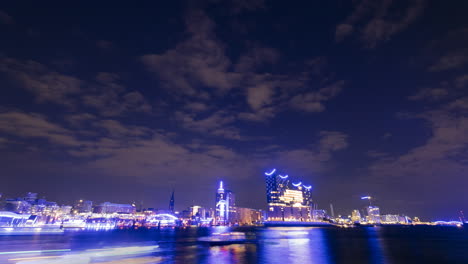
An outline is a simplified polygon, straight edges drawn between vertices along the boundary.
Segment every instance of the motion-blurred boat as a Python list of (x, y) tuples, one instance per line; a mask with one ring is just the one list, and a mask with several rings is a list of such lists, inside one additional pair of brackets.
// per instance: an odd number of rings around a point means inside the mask
[(82, 219), (67, 219), (63, 221), (62, 226), (64, 228), (85, 228), (86, 226), (86, 221)]
[(210, 236), (205, 237), (201, 237), (197, 240), (200, 242), (206, 243), (210, 245), (221, 245), (238, 244), (242, 244), (251, 242), (254, 240), (247, 239), (245, 233), (239, 232), (228, 232), (226, 233), (214, 233)]

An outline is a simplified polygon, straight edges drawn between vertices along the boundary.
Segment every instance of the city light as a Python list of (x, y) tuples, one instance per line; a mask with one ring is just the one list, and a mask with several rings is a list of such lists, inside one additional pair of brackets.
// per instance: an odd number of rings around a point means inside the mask
[(292, 183), (293, 186), (298, 187), (303, 183), (301, 182), (297, 183)]
[(219, 189), (217, 189), (221, 191), (224, 190), (223, 185), (223, 181), (220, 181), (219, 185)]
[(279, 175), (279, 177), (283, 179), (287, 179), (288, 177), (288, 175), (284, 175), (283, 177), (283, 175)]
[(371, 196), (365, 196), (360, 198), (362, 199), (360, 200), (370, 200), (371, 198)]
[(270, 176), (276, 172), (276, 169), (274, 169), (270, 172), (265, 172), (265, 175)]

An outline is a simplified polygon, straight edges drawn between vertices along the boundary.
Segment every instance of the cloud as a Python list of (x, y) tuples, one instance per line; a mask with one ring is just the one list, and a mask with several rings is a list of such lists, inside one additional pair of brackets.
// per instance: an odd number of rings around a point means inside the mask
[(291, 107), (308, 112), (320, 112), (324, 111), (325, 107), (323, 103), (324, 102), (338, 95), (341, 91), (345, 81), (338, 81), (334, 83), (320, 89), (318, 91), (308, 92), (294, 96), (290, 101)]
[(62, 74), (51, 69), (40, 63), (33, 61), (25, 61), (9, 58), (0, 58), (0, 72), (5, 74), (22, 88), (34, 94), (38, 103), (52, 103), (65, 106), (71, 110), (76, 110), (82, 105), (96, 109), (102, 114), (108, 116), (117, 115), (126, 112), (151, 112), (152, 108), (151, 106), (140, 92), (136, 91), (127, 92), (125, 87), (120, 82), (120, 77), (114, 73), (101, 72), (97, 74), (95, 82), (91, 82), (80, 79), (73, 76)]
[(6, 74), (27, 90), (36, 95), (37, 101), (42, 103), (49, 102), (70, 106), (74, 104), (72, 96), (82, 93), (81, 87), (83, 82), (79, 79), (72, 76), (61, 74), (52, 70), (51, 70), (44, 65), (34, 61), (22, 61), (10, 58), (0, 58), (0, 71)]
[(47, 120), (47, 118), (41, 115), (33, 113), (13, 112), (4, 112), (0, 114), (0, 132), (14, 137), (18, 137), (24, 139), (33, 138), (40, 139), (44, 139), (53, 144), (62, 146), (75, 147), (80, 145), (80, 142), (74, 137), (72, 132)]
[(463, 74), (465, 75), (462, 75), (456, 78), (455, 83), (455, 87), (460, 88), (458, 89), (462, 88), (465, 88), (468, 84), (468, 74)]
[(199, 102), (189, 102), (191, 103), (187, 103), (184, 107), (188, 110), (195, 112), (202, 112), (208, 110), (209, 108), (207, 104)]
[(103, 40), (99, 40), (96, 42), (96, 46), (101, 49), (106, 50), (111, 49), (113, 47), (113, 43), (111, 41)]
[(437, 39), (431, 42), (425, 50), (424, 57), (432, 61), (427, 71), (434, 72), (438, 72), (452, 70), (458, 70), (468, 64), (468, 49), (466, 48), (468, 45), (468, 27), (461, 27), (447, 32), (445, 36), (437, 38)]
[(268, 47), (264, 47), (256, 44), (248, 50), (248, 52), (242, 55), (234, 67), (236, 72), (244, 73), (257, 71), (260, 68), (265, 65), (270, 65), (274, 64), (278, 62), (281, 56), (279, 51), (275, 49)]
[(352, 25), (348, 24), (339, 24), (336, 29), (335, 36), (335, 38), (337, 42), (341, 42), (343, 40), (348, 36), (352, 34), (354, 30), (354, 28)]
[(10, 25), (15, 23), (15, 22), (12, 16), (11, 16), (7, 13), (4, 11), (0, 10), (0, 22), (4, 24)]
[[(355, 31), (358, 31), (360, 35), (360, 39), (364, 42), (367, 48), (374, 48), (378, 43), (387, 41), (394, 35), (404, 30), (418, 18), (423, 12), (425, 4), (423, 0), (413, 0), (409, 2), (405, 10), (400, 14), (391, 13), (392, 7), (397, 4), (392, 0), (370, 1), (372, 0), (362, 0), (357, 5), (354, 10), (345, 20), (345, 21), (337, 26), (335, 34), (335, 39), (338, 43), (350, 35)], [(358, 27), (370, 16), (371, 18), (364, 23), (363, 27)], [(357, 26), (360, 30), (354, 30)]]
[(253, 110), (258, 110), (264, 106), (272, 103), (273, 90), (272, 86), (265, 83), (261, 84), (257, 86), (247, 88), (247, 100), (249, 104)]
[(210, 88), (219, 93), (223, 93), (231, 89), (237, 84), (238, 78), (235, 73), (227, 72), (232, 63), (229, 58), (225, 55), (224, 46), (216, 37), (213, 31), (215, 26), (214, 22), (203, 12), (199, 10), (190, 12), (186, 20), (187, 33), (190, 35), (190, 38), (180, 43), (174, 48), (169, 50), (162, 54), (148, 54), (141, 57), (142, 62), (147, 66), (148, 70), (156, 74), (162, 81), (165, 85), (165, 88), (176, 94), (182, 94), (194, 97), (198, 97), (198, 91), (200, 86)]
[[(468, 98), (462, 97), (448, 103), (445, 103), (436, 108), (412, 116), (416, 118), (426, 121), (431, 135), (425, 142), (417, 146), (410, 148), (402, 154), (382, 156), (369, 166), (370, 180), (381, 182), (387, 186), (396, 185), (409, 191), (415, 188), (424, 188), (419, 194), (423, 200), (432, 195), (440, 189), (450, 189), (450, 194), (446, 194), (445, 201), (458, 201), (465, 191), (459, 186), (466, 182), (466, 171), (468, 171), (468, 159), (466, 154), (468, 153)], [(402, 195), (406, 195), (405, 191), (401, 189)]]
[[(186, 32), (188, 37), (180, 42), (176, 46), (158, 54), (148, 54), (141, 56), (141, 61), (148, 71), (155, 74), (171, 98), (182, 104), (184, 108), (176, 112), (176, 118), (184, 128), (207, 135), (220, 136), (231, 139), (245, 139), (239, 135), (239, 130), (233, 127), (232, 123), (241, 120), (245, 121), (264, 122), (275, 117), (276, 114), (291, 107), (301, 111), (321, 111), (325, 109), (324, 102), (334, 97), (341, 88), (337, 89), (339, 83), (330, 85), (330, 87), (319, 87), (317, 91), (311, 92), (308, 88), (308, 83), (312, 74), (319, 74), (326, 62), (326, 58), (320, 57), (313, 61), (309, 60), (305, 63), (306, 71), (298, 73), (288, 74), (270, 73), (271, 67), (279, 63), (281, 56), (280, 52), (273, 48), (264, 46), (258, 43), (246, 43), (247, 49), (241, 53), (236, 61), (227, 56), (224, 43), (215, 35), (216, 24), (209, 18), (205, 12), (198, 10), (193, 10), (187, 13), (186, 24)], [(217, 116), (226, 108), (230, 109), (229, 123), (222, 122), (208, 129), (199, 127), (212, 118)], [(293, 100), (293, 104), (288, 103), (298, 94), (308, 97), (306, 101), (301, 101), (297, 98)], [(312, 110), (313, 104), (319, 105), (320, 110)], [(223, 105), (217, 105), (216, 101), (223, 100)], [(239, 113), (233, 110), (242, 109)], [(246, 111), (246, 106), (251, 108)]]
[(206, 135), (212, 135), (229, 139), (240, 140), (241, 138), (239, 130), (231, 125), (236, 119), (234, 115), (228, 111), (220, 110), (202, 118), (197, 118), (197, 114), (189, 114), (182, 112), (177, 112), (175, 116), (177, 121), (186, 129)]
[(452, 51), (447, 54), (440, 57), (429, 69), (431, 71), (443, 71), (447, 70), (456, 69), (465, 65), (468, 64), (468, 49), (463, 49), (465, 50)]
[(418, 100), (422, 100), (437, 101), (441, 99), (446, 98), (449, 94), (448, 90), (444, 88), (434, 88), (430, 89), (426, 88), (427, 89), (422, 89), (415, 94), (407, 98), (414, 101)]
[(294, 149), (290, 150), (273, 152), (270, 151), (270, 155), (275, 155), (276, 159), (275, 164), (281, 164), (299, 171), (311, 171), (316, 172), (323, 171), (327, 168), (326, 163), (330, 161), (333, 153), (344, 149), (348, 147), (348, 136), (342, 132), (336, 131), (321, 131), (319, 134), (319, 141), (315, 144), (309, 146), (309, 148)]
[(265, 1), (266, 0), (231, 0), (232, 11), (236, 14), (238, 14), (247, 11), (253, 11), (266, 8)]
[(117, 73), (99, 72), (96, 77), (97, 85), (91, 85), (89, 90), (86, 94), (82, 96), (82, 103), (86, 106), (98, 110), (101, 115), (108, 116), (114, 116), (130, 112), (138, 112), (149, 113), (152, 111), (152, 107), (140, 92), (136, 91), (127, 92), (125, 87), (120, 82), (120, 77)]
[(344, 149), (348, 147), (348, 141), (347, 143), (348, 136), (345, 134), (341, 132), (335, 131), (321, 131), (320, 134), (321, 138), (319, 143), (320, 149), (323, 152), (329, 152), (336, 151)]

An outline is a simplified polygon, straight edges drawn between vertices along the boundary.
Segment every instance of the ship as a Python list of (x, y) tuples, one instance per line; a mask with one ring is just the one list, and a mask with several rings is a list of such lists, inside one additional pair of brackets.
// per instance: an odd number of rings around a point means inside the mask
[(65, 219), (62, 224), (62, 228), (85, 228), (86, 226), (86, 221), (82, 219)]

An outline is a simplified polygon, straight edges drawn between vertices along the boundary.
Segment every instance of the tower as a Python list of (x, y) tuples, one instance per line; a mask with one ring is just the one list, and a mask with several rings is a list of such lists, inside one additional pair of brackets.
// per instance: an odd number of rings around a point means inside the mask
[(217, 223), (222, 224), (226, 224), (228, 219), (229, 202), (226, 198), (226, 195), (223, 184), (223, 181), (220, 181), (219, 186), (216, 193), (216, 207), (215, 205), (216, 211), (215, 218)]
[(174, 191), (173, 189), (169, 203), (169, 211), (172, 213), (174, 213), (174, 202), (175, 204), (174, 195)]

